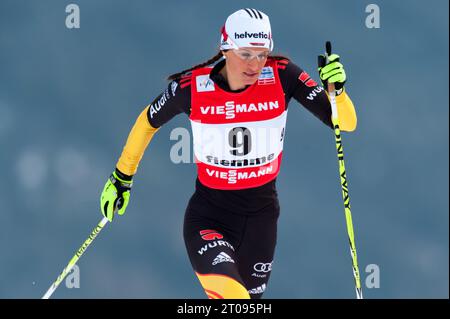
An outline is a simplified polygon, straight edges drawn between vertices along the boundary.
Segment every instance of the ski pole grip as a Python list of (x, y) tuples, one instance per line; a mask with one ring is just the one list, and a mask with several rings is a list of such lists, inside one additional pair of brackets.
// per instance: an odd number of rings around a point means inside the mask
[[(329, 57), (331, 54), (332, 49), (331, 47), (331, 43), (330, 41), (326, 41), (326, 46), (325, 44), (326, 50), (326, 63), (329, 63)], [(328, 88), (327, 86), (328, 91), (330, 94), (333, 93), (333, 100), (334, 98), (334, 94), (335, 88), (334, 83), (328, 83)], [(335, 112), (334, 114), (336, 114)]]
[(331, 44), (330, 40), (329, 42), (328, 40), (326, 43), (326, 50), (327, 56), (330, 56), (332, 51)]

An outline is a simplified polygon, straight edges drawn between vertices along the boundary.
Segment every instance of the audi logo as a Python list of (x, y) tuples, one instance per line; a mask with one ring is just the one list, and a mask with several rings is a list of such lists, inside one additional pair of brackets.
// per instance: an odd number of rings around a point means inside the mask
[(262, 272), (267, 273), (271, 271), (272, 269), (272, 262), (268, 263), (258, 263), (254, 265), (254, 270), (258, 272)]

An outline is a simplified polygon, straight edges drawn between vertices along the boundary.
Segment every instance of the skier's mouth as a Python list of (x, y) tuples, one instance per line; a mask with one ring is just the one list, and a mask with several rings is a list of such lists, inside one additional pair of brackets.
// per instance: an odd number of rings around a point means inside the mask
[(257, 72), (243, 72), (244, 75), (249, 78), (253, 78), (257, 77), (259, 73)]

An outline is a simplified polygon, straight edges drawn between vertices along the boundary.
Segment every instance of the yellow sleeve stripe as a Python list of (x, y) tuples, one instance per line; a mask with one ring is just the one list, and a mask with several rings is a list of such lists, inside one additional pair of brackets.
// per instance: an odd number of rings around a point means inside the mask
[(153, 136), (159, 128), (153, 128), (148, 121), (147, 114), (149, 106), (147, 106), (140, 114), (130, 132), (125, 145), (116, 166), (121, 172), (127, 175), (134, 175), (136, 172), (140, 162), (149, 143)]
[[(341, 95), (336, 96), (336, 102), (338, 114), (340, 128), (342, 131), (346, 131), (350, 132), (355, 130), (357, 125), (357, 118), (355, 109), (353, 103), (345, 91), (340, 94)], [(327, 94), (328, 97), (328, 91)]]
[(225, 275), (215, 274), (202, 274), (196, 273), (199, 280), (207, 295), (211, 299), (250, 299), (250, 295), (244, 286), (240, 283), (234, 279), (230, 277)]

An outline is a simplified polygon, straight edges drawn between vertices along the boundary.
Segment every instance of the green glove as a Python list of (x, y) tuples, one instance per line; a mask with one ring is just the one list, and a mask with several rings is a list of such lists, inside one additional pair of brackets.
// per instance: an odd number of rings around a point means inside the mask
[(346, 75), (343, 66), (339, 61), (339, 55), (335, 54), (331, 54), (329, 57), (329, 61), (330, 62), (326, 63), (326, 59), (324, 55), (318, 55), (318, 69), (320, 78), (325, 89), (327, 89), (328, 83), (334, 83), (335, 87), (338, 92), (338, 94), (342, 92), (342, 89), (346, 81)]
[(116, 169), (111, 175), (104, 187), (100, 200), (102, 214), (107, 217), (110, 222), (112, 222), (114, 215), (116, 211), (121, 215), (123, 215), (129, 202), (130, 195), (130, 191), (132, 186), (132, 177), (125, 175)]

